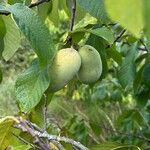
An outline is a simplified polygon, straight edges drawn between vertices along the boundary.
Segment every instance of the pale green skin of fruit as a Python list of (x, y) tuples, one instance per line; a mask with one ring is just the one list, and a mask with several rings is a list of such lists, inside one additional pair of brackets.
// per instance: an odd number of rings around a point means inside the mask
[(55, 92), (61, 89), (76, 75), (80, 68), (81, 64), (81, 59), (79, 54), (75, 49), (71, 48), (67, 48), (65, 49), (59, 50), (56, 55), (52, 64), (49, 71), (50, 75), (50, 79), (51, 79), (50, 85), (48, 89), (49, 92)]
[(79, 80), (80, 81), (85, 84), (91, 84), (96, 82), (100, 77), (102, 73), (102, 63), (100, 55), (97, 50), (93, 47), (89, 45), (85, 45), (79, 49), (79, 53), (81, 58), (81, 67), (77, 75), (77, 76)]

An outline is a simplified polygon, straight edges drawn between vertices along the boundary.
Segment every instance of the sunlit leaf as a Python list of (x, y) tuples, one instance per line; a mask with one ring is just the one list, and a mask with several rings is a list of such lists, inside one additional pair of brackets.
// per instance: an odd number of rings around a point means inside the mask
[(13, 150), (30, 150), (31, 148), (31, 146), (29, 145), (21, 145), (19, 146), (13, 147)]
[(119, 23), (125, 28), (135, 35), (135, 36), (139, 38), (141, 36), (141, 32), (144, 27), (143, 12), (142, 1), (140, 0), (109, 0), (105, 0), (105, 5), (108, 13), (112, 20)]
[(1, 150), (5, 150), (8, 146), (14, 142), (14, 144), (16, 139), (13, 137), (12, 132), (12, 127), (15, 122), (17, 122), (17, 119), (14, 117), (5, 117), (7, 118), (0, 119), (0, 146)]
[(44, 66), (50, 63), (51, 62), (54, 55), (55, 47), (54, 49), (53, 41), (49, 33), (49, 31), (48, 29), (41, 20), (36, 13), (36, 12), (26, 6), (25, 5), (16, 3), (16, 4), (9, 6), (8, 9), (13, 15), (14, 19), (16, 22), (16, 23), (20, 29), (24, 34), (31, 44), (34, 50), (37, 54), (39, 58), (41, 67), (42, 66)]
[(39, 103), (42, 96), (44, 92), (48, 87), (50, 82), (49, 79), (48, 75), (47, 68), (46, 68), (42, 70), (40, 68), (38, 60), (35, 60), (29, 68), (22, 74), (17, 78), (16, 85), (16, 95), (19, 106), (21, 111), (24, 112), (29, 112)]
[(7, 62), (11, 57), (12, 57), (19, 47), (20, 45), (20, 38), (21, 38), (19, 29), (18, 28), (13, 20), (10, 16), (6, 16), (8, 17), (3, 17), (4, 22), (6, 27), (6, 33), (4, 37), (4, 49), (2, 55)]
[(112, 31), (105, 27), (100, 27), (102, 28), (91, 29), (93, 30), (89, 29), (78, 29), (72, 32), (72, 34), (75, 33), (81, 32), (85, 32), (93, 34), (104, 39), (109, 43), (112, 44), (114, 42), (114, 38), (113, 33)]
[(52, 7), (51, 11), (49, 15), (49, 19), (54, 23), (54, 25), (58, 26), (59, 18), (59, 14), (58, 9), (59, 3), (58, 2), (60, 1), (56, 0), (52, 0)]
[(4, 49), (4, 39), (3, 39), (6, 32), (6, 29), (5, 24), (1, 16), (0, 17), (0, 58), (2, 55), (2, 53)]

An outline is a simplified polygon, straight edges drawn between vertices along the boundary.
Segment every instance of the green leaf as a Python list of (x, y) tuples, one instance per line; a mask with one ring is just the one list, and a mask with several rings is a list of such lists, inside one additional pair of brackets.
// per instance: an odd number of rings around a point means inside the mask
[[(149, 81), (149, 77), (146, 75), (148, 75), (147, 68), (149, 65), (147, 63), (143, 66), (142, 66), (136, 74), (136, 78), (135, 78), (133, 86), (134, 90), (134, 95), (139, 108), (144, 108), (146, 105), (150, 97), (149, 87), (146, 84), (150, 83), (146, 80), (148, 79)], [(145, 79), (145, 84), (143, 81), (144, 77)]]
[(48, 16), (52, 8), (52, 1), (48, 2), (47, 2), (39, 5), (38, 8), (38, 14), (41, 18), (41, 19), (45, 21), (45, 20)]
[(16, 85), (15, 84), (16, 90), (16, 95), (19, 106), (22, 112), (29, 112), (40, 102), (40, 98), (41, 100), (43, 94), (48, 87), (50, 82), (48, 75), (47, 68), (45, 68), (41, 70), (39, 64), (38, 60), (35, 60), (29, 68), (22, 74), (17, 78)]
[(87, 13), (83, 19), (82, 17), (82, 21), (81, 19), (74, 27), (74, 30), (78, 30), (80, 28), (81, 29), (87, 27), (89, 25), (95, 25), (97, 22), (97, 20), (93, 17), (88, 14)]
[(2, 55), (2, 53), (4, 49), (4, 39), (3, 39), (5, 35), (6, 31), (5, 24), (1, 16), (0, 18), (0, 58)]
[(19, 47), (20, 45), (20, 33), (18, 28), (15, 23), (10, 16), (6, 16), (8, 17), (3, 17), (4, 22), (6, 27), (6, 33), (4, 39), (4, 49), (2, 55), (6, 61), (7, 61), (12, 57)]
[(15, 140), (12, 134), (12, 127), (14, 123), (15, 121), (16, 123), (16, 121), (15, 117), (5, 117), (7, 118), (0, 119), (0, 148), (1, 150), (5, 150), (9, 145), (11, 145), (14, 140)]
[[(76, 12), (75, 23), (79, 22), (81, 20), (85, 17), (86, 13), (86, 11), (82, 8), (78, 2), (77, 0), (76, 5)], [(68, 16), (71, 17), (72, 9), (72, 1), (70, 0), (66, 0), (66, 5), (68, 9), (68, 10), (65, 11), (68, 12)], [(62, 3), (62, 1), (62, 0), (61, 1), (61, 2), (58, 3)]]
[(49, 33), (49, 31), (48, 29), (41, 20), (36, 13), (36, 12), (26, 6), (22, 4), (15, 4), (13, 5), (8, 7), (8, 9), (13, 15), (14, 19), (16, 22), (16, 23), (20, 29), (24, 34), (31, 44), (38, 56), (40, 61), (40, 65), (44, 66), (50, 63), (51, 63), (52, 59), (54, 55), (54, 48), (53, 41)]
[(6, 30), (4, 20), (3, 21), (2, 17), (0, 17), (0, 31), (1, 35), (0, 33), (0, 38), (3, 38), (6, 33)]
[(107, 143), (104, 143), (97, 145), (90, 149), (93, 150), (125, 150), (129, 148), (131, 148), (135, 150), (142, 150), (138, 147), (133, 145), (128, 145), (117, 143), (109, 142), (105, 142)]
[(8, 0), (8, 3), (12, 5), (12, 4), (19, 3), (23, 3), (25, 1), (23, 0)]
[(108, 19), (106, 11), (104, 5), (104, 0), (91, 0), (93, 1), (89, 0), (78, 0), (78, 2), (80, 5), (82, 7), (91, 15), (104, 23), (108, 22), (109, 19)]
[(121, 64), (122, 60), (122, 55), (116, 50), (115, 46), (112, 47), (107, 49), (107, 55), (119, 64)]
[(145, 26), (145, 32), (148, 40), (147, 41), (148, 48), (150, 51), (150, 16), (149, 18), (150, 10), (150, 1), (148, 0), (144, 0), (143, 2), (144, 10), (143, 8), (144, 12)]
[(140, 37), (140, 33), (142, 30), (144, 26), (143, 13), (142, 1), (140, 0), (109, 0), (105, 0), (105, 5), (108, 13), (112, 20), (117, 22), (121, 25), (128, 30), (137, 37), (139, 38)]
[(58, 26), (59, 18), (59, 14), (58, 10), (59, 2), (58, 0), (52, 0), (52, 9), (49, 15), (49, 19), (53, 22), (55, 26)]
[(95, 123), (91, 122), (90, 121), (90, 126), (96, 136), (99, 136), (101, 134), (102, 130), (99, 125), (100, 124), (93, 122)]
[(44, 116), (45, 117), (44, 115), (46, 114), (43, 113), (44, 111), (46, 99), (47, 101), (47, 105), (49, 105), (49, 103), (50, 103), (53, 96), (53, 94), (48, 92), (44, 94), (47, 95), (45, 96), (47, 97), (43, 96), (38, 104), (37, 106), (36, 104), (36, 106), (31, 112), (29, 116), (31, 122), (35, 123), (36, 124), (40, 127), (43, 128), (45, 127), (45, 123), (44, 118), (45, 120)]
[(0, 69), (0, 83), (1, 83), (3, 78), (3, 74), (1, 68)]
[(150, 87), (150, 62), (146, 64), (145, 64), (143, 72), (143, 77), (146, 84)]
[(120, 82), (123, 87), (127, 87), (125, 86), (130, 85), (132, 84), (135, 77), (136, 71), (135, 60), (136, 54), (137, 56), (136, 45), (132, 45), (134, 46), (131, 46), (126, 56), (122, 62), (121, 67), (120, 65), (120, 70), (118, 72), (118, 77)]
[(114, 40), (113, 32), (109, 29), (105, 27), (101, 27), (103, 28), (98, 28), (91, 30), (89, 30), (89, 32), (98, 36), (101, 37), (107, 41), (111, 44), (113, 44)]
[(31, 149), (31, 146), (29, 145), (21, 145), (19, 146), (13, 147), (13, 150), (27, 150)]
[(91, 34), (86, 43), (87, 44), (92, 46), (97, 49), (101, 56), (102, 61), (103, 69), (101, 77), (102, 78), (106, 75), (108, 70), (107, 60), (106, 57), (107, 59), (106, 54), (106, 49), (105, 51), (106, 45), (106, 41), (100, 37), (97, 36), (93, 34)]
[(74, 34), (80, 32), (87, 32), (93, 34), (106, 40), (109, 44), (113, 44), (114, 40), (113, 32), (109, 29), (105, 27), (100, 27), (102, 28), (97, 28), (92, 30), (88, 29), (78, 29), (73, 31), (72, 34)]

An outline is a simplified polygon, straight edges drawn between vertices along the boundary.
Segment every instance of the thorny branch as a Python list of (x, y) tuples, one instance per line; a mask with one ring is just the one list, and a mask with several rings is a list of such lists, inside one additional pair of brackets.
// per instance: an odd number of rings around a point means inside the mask
[[(32, 3), (27, 7), (32, 8), (46, 2), (49, 2), (51, 0), (37, 0), (36, 2)], [(0, 11), (0, 15), (5, 15), (6, 16), (12, 13), (9, 12), (7, 11)]]
[(51, 135), (46, 132), (47, 131), (43, 131), (36, 125), (31, 123), (26, 120), (24, 120), (21, 118), (17, 119), (19, 120), (19, 124), (14, 125), (14, 127), (20, 129), (24, 132), (26, 132), (30, 134), (33, 138), (34, 139), (33, 144), (34, 144), (43, 150), (50, 150), (50, 146), (46, 143), (45, 139), (49, 141), (50, 142), (54, 143), (58, 148), (59, 146), (60, 150), (64, 150), (64, 149), (60, 142), (64, 142), (72, 145), (72, 146), (77, 148), (81, 150), (87, 150), (89, 149), (85, 147), (85, 146), (80, 143), (66, 137), (62, 137), (54, 135)]

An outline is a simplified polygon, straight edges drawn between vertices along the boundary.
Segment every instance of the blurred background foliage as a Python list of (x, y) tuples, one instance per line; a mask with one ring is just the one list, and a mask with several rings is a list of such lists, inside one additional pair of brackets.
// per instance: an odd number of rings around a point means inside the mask
[[(49, 132), (52, 133), (67, 136), (79, 141), (90, 148), (92, 145), (108, 142), (117, 142), (125, 144), (137, 145), (143, 149), (150, 150), (150, 88), (149, 84), (150, 72), (149, 62), (147, 60), (147, 52), (142, 42), (146, 38), (137, 39), (129, 32), (124, 30), (118, 23), (112, 23), (106, 15), (102, 20), (96, 20), (89, 8), (89, 14), (82, 8), (83, 2), (77, 3), (77, 7), (76, 20), (74, 29), (79, 31), (71, 33), (69, 32), (69, 22), (71, 14), (70, 9), (71, 5), (69, 0), (64, 1), (54, 0), (49, 3), (45, 3), (35, 8), (34, 9), (49, 28), (51, 36), (54, 41), (56, 49), (67, 47), (66, 39), (68, 35), (72, 35), (73, 41), (79, 45), (88, 44), (93, 46), (98, 50), (101, 55), (103, 64), (103, 74), (101, 79), (94, 85), (83, 85), (75, 78), (63, 89), (55, 93), (49, 106)], [(27, 40), (22, 35), (20, 46), (16, 52), (8, 62), (1, 58), (0, 67), (3, 73), (3, 78), (0, 87), (0, 118), (8, 115), (17, 114), (18, 110), (15, 98), (14, 85), (18, 74), (22, 73), (36, 56)], [(103, 38), (91, 33), (84, 32), (84, 30), (93, 29), (98, 29), (106, 26), (113, 34), (114, 40), (117, 39), (116, 44), (112, 45)], [(16, 3), (16, 1), (10, 0), (9, 4)], [(110, 42), (111, 40), (110, 34), (106, 38), (110, 38)], [(26, 1), (27, 5), (31, 1)], [(34, 119), (35, 123), (39, 120)], [(122, 31), (124, 31), (123, 35), (121, 36)]]

